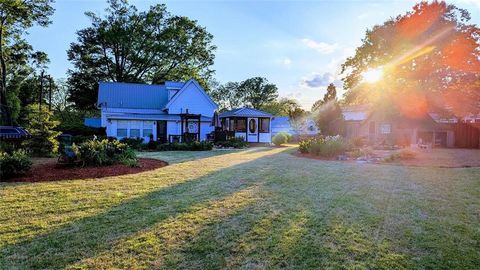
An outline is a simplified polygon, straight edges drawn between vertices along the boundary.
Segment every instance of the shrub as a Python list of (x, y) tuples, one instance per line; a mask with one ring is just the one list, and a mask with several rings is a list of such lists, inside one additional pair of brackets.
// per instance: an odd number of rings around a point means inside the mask
[(355, 137), (351, 139), (351, 144), (356, 147), (362, 147), (365, 143), (364, 144), (364, 139), (361, 137)]
[(4, 152), (0, 152), (0, 179), (7, 179), (13, 176), (20, 174), (25, 173), (30, 170), (32, 163), (29, 157), (24, 150), (19, 150), (11, 152), (11, 154)]
[(157, 150), (160, 151), (207, 151), (212, 150), (213, 146), (214, 145), (210, 142), (206, 141), (200, 141), (202, 142), (193, 141), (195, 142), (183, 143), (176, 143), (168, 144), (170, 143), (158, 144), (157, 146)]
[(30, 138), (24, 142), (24, 147), (34, 155), (39, 156), (50, 156), (57, 153), (59, 145), (59, 143), (55, 138), (62, 133), (54, 130), (59, 123), (60, 122), (52, 120), (53, 113), (49, 111), (45, 105), (40, 109), (38, 103), (27, 107), (28, 112), (27, 117), (27, 124), (28, 122), (27, 130), (31, 133), (31, 138)]
[(142, 138), (123, 138), (119, 141), (126, 144), (131, 148), (137, 150), (141, 150), (143, 147), (143, 143), (144, 139)]
[[(117, 140), (109, 140), (105, 139), (100, 141), (98, 140), (90, 140), (80, 144), (79, 145), (73, 144), (71, 148), (73, 152), (78, 158), (84, 166), (105, 166), (112, 165), (118, 163), (123, 163), (129, 165), (136, 163), (137, 159), (134, 151), (126, 144), (122, 143)], [(72, 160), (72, 157), (65, 157), (69, 160)]]
[(343, 153), (350, 148), (350, 144), (341, 136), (337, 135), (338, 136), (328, 136), (324, 138), (318, 137), (320, 138), (313, 138), (300, 141), (299, 151), (303, 153), (309, 153), (313, 155), (325, 157), (332, 157), (339, 154)]
[(272, 142), (277, 146), (279, 146), (283, 144), (287, 143), (288, 138), (287, 137), (285, 134), (286, 133), (280, 133), (276, 134), (272, 139)]
[(281, 134), (283, 134), (287, 139), (287, 141), (285, 142), (289, 143), (293, 141), (293, 135), (292, 135), (287, 132), (280, 132), (276, 135)]
[(218, 147), (227, 148), (237, 148), (235, 149), (241, 148), (245, 148), (248, 144), (245, 140), (245, 138), (243, 137), (234, 137), (224, 141), (220, 141), (215, 143)]

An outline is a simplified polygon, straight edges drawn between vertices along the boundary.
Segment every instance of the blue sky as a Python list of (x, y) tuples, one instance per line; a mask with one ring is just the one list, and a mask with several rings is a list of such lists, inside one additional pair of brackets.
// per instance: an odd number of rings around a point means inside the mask
[[(403, 1), (166, 1), (167, 7), (172, 14), (188, 16), (207, 28), (214, 36), (214, 43), (217, 47), (215, 65), (216, 77), (220, 82), (239, 81), (255, 76), (262, 76), (278, 86), (280, 95), (297, 99), (305, 109), (309, 109), (316, 99), (322, 98), (327, 84), (338, 80), (339, 66), (346, 57), (352, 54), (361, 41), (366, 29), (407, 11), (414, 5), (416, 1)], [(89, 25), (89, 21), (84, 14), (85, 10), (102, 14), (107, 2), (103, 0), (58, 0), (54, 5), (56, 11), (52, 19), (53, 23), (47, 28), (32, 27), (27, 38), (36, 49), (47, 52), (51, 61), (49, 72), (56, 78), (66, 77), (66, 72), (71, 66), (67, 60), (66, 51), (76, 38), (75, 32)], [(480, 25), (480, 0), (460, 0), (451, 2), (470, 11), (473, 23)], [(129, 1), (142, 10), (160, 1), (133, 0)]]

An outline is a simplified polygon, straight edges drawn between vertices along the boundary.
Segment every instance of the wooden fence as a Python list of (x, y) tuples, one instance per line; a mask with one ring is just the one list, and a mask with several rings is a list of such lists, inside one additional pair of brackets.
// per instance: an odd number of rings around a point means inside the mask
[(462, 148), (480, 148), (480, 123), (457, 123), (452, 125), (455, 135), (455, 147)]

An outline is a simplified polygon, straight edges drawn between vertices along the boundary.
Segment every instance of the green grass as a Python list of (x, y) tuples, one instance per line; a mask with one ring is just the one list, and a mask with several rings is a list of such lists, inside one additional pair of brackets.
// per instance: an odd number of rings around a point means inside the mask
[(159, 268), (163, 269), (180, 268), (210, 269), (223, 268), (377, 269), (474, 269), (480, 264), (480, 168), (425, 168), (382, 165), (364, 165), (297, 158), (289, 154), (290, 148), (255, 148), (239, 151), (185, 152), (147, 153), (143, 155), (168, 160), (172, 164), (157, 170), (138, 174), (91, 180), (80, 180), (44, 183), (0, 184), (0, 269), (56, 269)]

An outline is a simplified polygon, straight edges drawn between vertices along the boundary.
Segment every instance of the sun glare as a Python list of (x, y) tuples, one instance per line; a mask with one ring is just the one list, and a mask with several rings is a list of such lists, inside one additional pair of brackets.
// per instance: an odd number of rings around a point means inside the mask
[(370, 69), (363, 73), (363, 81), (369, 83), (373, 83), (378, 81), (382, 78), (383, 74), (383, 69), (379, 68), (375, 69)]

